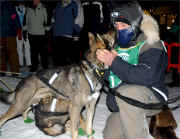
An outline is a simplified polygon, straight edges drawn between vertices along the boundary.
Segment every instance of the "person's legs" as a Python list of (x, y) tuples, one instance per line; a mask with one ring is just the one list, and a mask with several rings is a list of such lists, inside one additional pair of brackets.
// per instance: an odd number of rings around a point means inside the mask
[(71, 49), (72, 47), (71, 56), (71, 61), (74, 63), (79, 63), (80, 59), (80, 44), (79, 40), (72, 40), (72, 44)]
[(30, 48), (29, 39), (25, 40), (24, 41), (24, 49), (25, 55), (24, 53), (25, 57), (26, 65), (29, 66), (31, 65), (31, 59)]
[(53, 40), (52, 51), (53, 55), (52, 59), (53, 57), (53, 64), (55, 67), (60, 66), (60, 60), (61, 62), (60, 56), (61, 58), (60, 54), (62, 50), (60, 48), (62, 47), (59, 45), (63, 45), (61, 43), (61, 37), (54, 37)]
[(24, 64), (24, 59), (23, 46), (23, 40), (18, 40), (18, 37), (16, 37), (17, 46), (17, 50), (19, 58), (19, 62), (20, 66), (23, 66)]
[[(120, 114), (121, 121), (126, 138), (127, 139), (135, 139), (133, 138), (142, 139), (149, 139), (149, 128), (147, 118), (147, 116), (154, 115), (160, 112), (159, 110), (148, 110), (136, 107), (129, 104), (118, 98), (116, 98), (118, 105), (120, 109), (119, 116)], [(146, 103), (156, 103), (160, 101), (156, 98), (151, 90), (143, 86), (133, 85), (124, 85), (117, 90), (120, 94), (137, 100)]]
[(72, 64), (75, 58), (74, 55), (76, 52), (75, 50), (74, 52), (74, 47), (72, 42), (72, 38), (64, 37), (63, 38), (63, 45), (62, 43), (63, 47), (62, 45), (63, 51), (63, 64), (68, 65), (68, 64)]
[(39, 39), (38, 38), (39, 42), (38, 45), (39, 43), (39, 50), (38, 50), (40, 54), (41, 63), (43, 68), (43, 69), (47, 69), (48, 67), (48, 51), (47, 44), (45, 38), (45, 37), (46, 36), (42, 35), (38, 37)]
[(103, 138), (106, 139), (126, 139), (123, 131), (123, 126), (122, 126), (120, 117), (118, 112), (114, 113), (112, 113), (108, 118), (106, 122), (106, 125), (103, 132)]
[(65, 37), (59, 36), (54, 38), (53, 51), (53, 55), (54, 53), (53, 57), (54, 65), (57, 66), (62, 66), (67, 65), (67, 57), (68, 57), (71, 50), (70, 51), (69, 44), (70, 42), (68, 41), (70, 40)]
[(7, 40), (7, 48), (9, 60), (10, 67), (10, 71), (13, 72), (17, 72), (18, 73), (20, 68), (19, 65), (19, 60), (17, 50), (16, 37), (8, 37)]
[[(131, 105), (116, 97), (117, 103), (119, 107), (120, 111), (116, 113), (118, 113), (119, 117), (115, 116), (110, 118), (112, 120), (107, 121), (105, 130), (104, 134), (105, 138), (107, 135), (108, 137), (107, 132), (108, 134), (112, 132), (111, 136), (112, 135), (111, 139), (116, 139), (118, 135), (120, 137), (118, 138), (127, 139), (149, 139), (150, 136), (149, 131), (148, 121), (147, 116), (155, 115), (156, 114), (160, 112), (159, 110), (147, 110), (136, 107)], [(154, 95), (151, 91), (151, 90), (143, 86), (133, 85), (124, 85), (117, 89), (117, 90), (120, 94), (137, 100), (146, 103), (156, 103), (160, 101), (154, 96)], [(119, 124), (118, 134), (114, 130), (114, 128), (111, 128), (114, 124), (117, 130), (118, 122)], [(110, 126), (110, 127), (109, 129), (108, 126)], [(104, 139), (109, 139), (107, 138), (106, 138)], [(118, 121), (116, 120), (119, 120), (119, 122)]]
[(7, 70), (7, 66), (5, 65), (7, 65), (6, 60), (7, 62), (6, 57), (7, 52), (6, 48), (6, 44), (3, 44), (1, 41), (0, 43), (0, 70), (2, 71), (6, 71)]
[(87, 30), (83, 28), (80, 35), (80, 41), (79, 39), (80, 43), (78, 44), (80, 44), (81, 58), (82, 60), (84, 57), (84, 55), (89, 48), (89, 44), (88, 31)]
[(38, 55), (38, 47), (40, 46), (37, 45), (38, 41), (39, 40), (37, 40), (35, 35), (28, 34), (30, 46), (31, 56), (31, 60), (32, 66), (30, 71), (34, 72), (35, 71), (38, 69), (39, 60)]

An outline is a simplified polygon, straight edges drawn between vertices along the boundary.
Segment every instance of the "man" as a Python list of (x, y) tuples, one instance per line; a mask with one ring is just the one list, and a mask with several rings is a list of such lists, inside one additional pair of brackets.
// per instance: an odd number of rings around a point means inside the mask
[(9, 66), (10, 70), (10, 72), (14, 72), (18, 73), (19, 71), (19, 65), (17, 49), (16, 41), (16, 37), (17, 35), (19, 39), (20, 37), (19, 30), (21, 29), (20, 24), (16, 10), (13, 4), (9, 1), (0, 1), (0, 70), (3, 71), (7, 71)]
[[(120, 94), (145, 103), (156, 103), (161, 101), (164, 102), (167, 100), (167, 91), (164, 84), (165, 72), (167, 64), (167, 56), (163, 44), (160, 40), (159, 35), (159, 31), (157, 23), (153, 18), (147, 15), (143, 14), (142, 10), (137, 2), (126, 2), (115, 5), (116, 6), (111, 13), (111, 20), (113, 24), (116, 34), (115, 42), (114, 46), (114, 50), (110, 51), (105, 49), (101, 49), (97, 51), (97, 58), (105, 64), (109, 66), (109, 70), (105, 72), (105, 77), (109, 82), (109, 87), (115, 89)], [(157, 113), (160, 111), (150, 110), (139, 108), (129, 104), (118, 98), (116, 98), (112, 95), (107, 95), (107, 102), (108, 108), (112, 111), (116, 111), (116, 113), (112, 113), (108, 119), (104, 131), (104, 139), (149, 139), (149, 130), (148, 126), (147, 117)]]
[(46, 32), (47, 22), (47, 13), (46, 9), (42, 3), (41, 4), (40, 0), (33, 0), (33, 5), (27, 8), (26, 21), (26, 25), (23, 30), (27, 29), (30, 46), (31, 56), (31, 62), (32, 66), (30, 70), (32, 72), (34, 72), (38, 70), (39, 60), (39, 56), (40, 54), (40, 58), (43, 69), (47, 69), (48, 67), (48, 49), (46, 45), (45, 30)]
[[(19, 63), (21, 67), (25, 66), (25, 65), (29, 66), (31, 65), (30, 50), (29, 40), (26, 38), (28, 37), (24, 38), (25, 36), (22, 35), (23, 29), (24, 16), (26, 12), (26, 8), (25, 5), (24, 0), (18, 0), (18, 5), (17, 3), (16, 9), (19, 19), (21, 27), (20, 33), (21, 35), (21, 37), (16, 39), (17, 41), (17, 48), (19, 59)], [(25, 57), (25, 61), (24, 63), (24, 59)]]
[(60, 1), (57, 5), (54, 12), (53, 23), (53, 36), (54, 40), (53, 49), (53, 58), (54, 66), (64, 66), (71, 63), (73, 53), (76, 52), (72, 49), (74, 49), (72, 45), (73, 45), (73, 38), (72, 38), (74, 34), (72, 33), (76, 32), (78, 34), (80, 31), (80, 27), (76, 26), (75, 24), (75, 20), (78, 14), (78, 6), (76, 2), (72, 0), (60, 0)]

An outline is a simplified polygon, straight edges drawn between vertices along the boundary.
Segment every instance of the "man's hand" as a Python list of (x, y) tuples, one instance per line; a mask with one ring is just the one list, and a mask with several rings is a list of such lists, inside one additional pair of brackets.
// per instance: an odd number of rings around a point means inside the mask
[(96, 55), (98, 59), (99, 60), (105, 64), (106, 65), (111, 66), (111, 65), (113, 61), (116, 57), (117, 56), (118, 56), (117, 52), (115, 50), (109, 51), (105, 49), (98, 49), (96, 53)]

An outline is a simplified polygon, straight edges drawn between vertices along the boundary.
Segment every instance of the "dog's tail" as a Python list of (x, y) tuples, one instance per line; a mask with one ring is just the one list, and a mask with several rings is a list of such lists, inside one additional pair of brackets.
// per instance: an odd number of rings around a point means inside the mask
[(1, 91), (0, 94), (0, 101), (1, 101), (7, 104), (12, 104), (13, 101), (15, 97), (15, 92), (13, 92)]

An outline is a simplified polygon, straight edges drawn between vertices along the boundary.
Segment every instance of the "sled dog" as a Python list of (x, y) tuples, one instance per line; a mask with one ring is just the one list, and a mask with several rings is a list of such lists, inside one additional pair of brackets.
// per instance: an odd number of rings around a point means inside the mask
[[(58, 112), (68, 112), (68, 116), (63, 121), (62, 116), (55, 116), (51, 119), (43, 122), (47, 127), (42, 129), (46, 134), (53, 135), (57, 135), (63, 133), (64, 129), (64, 124), (67, 120), (69, 116), (70, 120), (70, 130), (72, 135), (72, 139), (78, 139), (78, 133), (79, 121), (83, 121), (80, 116), (84, 107), (86, 111), (86, 115), (84, 119), (84, 125), (83, 127), (87, 134), (92, 135), (93, 115), (94, 117), (95, 106), (100, 94), (100, 90), (102, 86), (94, 74), (94, 70), (89, 63), (91, 63), (95, 68), (103, 69), (104, 65), (98, 61), (95, 54), (97, 49), (105, 48), (106, 46), (102, 39), (99, 37), (95, 37), (93, 34), (89, 33), (89, 43), (90, 49), (85, 56), (86, 60), (82, 60), (81, 64), (77, 65), (73, 65), (62, 67), (56, 70), (60, 71), (55, 73), (57, 78), (49, 77), (49, 73), (51, 73), (51, 70), (47, 70), (42, 76), (48, 75), (48, 77), (51, 81), (51, 85), (64, 95), (59, 94), (53, 90), (45, 83), (41, 80), (35, 75), (28, 77), (21, 81), (13, 93), (5, 96), (4, 99), (11, 103), (9, 108), (6, 113), (0, 116), (0, 127), (2, 127), (4, 123), (13, 118), (17, 116), (22, 115), (25, 121), (27, 117), (28, 113), (31, 109), (33, 105), (38, 104), (42, 101), (46, 101), (46, 99), (54, 97), (58, 100), (55, 105), (53, 111)], [(56, 122), (62, 120), (61, 126), (53, 123), (54, 118)], [(51, 105), (48, 101), (48, 106), (47, 107)], [(89, 139), (92, 139), (92, 136), (90, 136)], [(53, 81), (50, 79), (54, 78)]]

